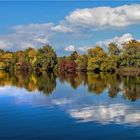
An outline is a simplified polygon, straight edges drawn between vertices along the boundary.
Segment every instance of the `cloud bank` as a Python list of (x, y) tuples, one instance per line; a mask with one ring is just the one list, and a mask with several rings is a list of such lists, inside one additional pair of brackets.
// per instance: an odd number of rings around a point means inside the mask
[[(74, 28), (78, 27), (83, 28), (91, 28), (95, 29), (96, 28), (100, 29), (114, 27), (125, 27), (129, 25), (135, 24), (139, 24), (140, 22), (140, 5), (138, 4), (133, 4), (131, 5), (125, 5), (117, 7), (99, 7), (91, 8), (77, 9), (69, 14), (70, 15), (66, 16), (64, 21), (62, 23), (60, 28), (60, 24), (59, 26), (59, 31), (62, 30), (63, 32), (64, 27), (67, 28)], [(72, 29), (71, 30), (72, 32)]]
[(134, 39), (134, 37), (129, 33), (127, 33), (120, 36), (117, 36), (111, 39), (109, 39), (97, 42), (96, 44), (99, 44), (101, 46), (108, 46), (109, 43), (113, 42), (117, 44), (119, 48), (122, 48), (122, 44), (124, 44), (124, 43)]
[[(140, 4), (132, 4), (130, 5), (124, 5), (116, 7), (111, 7), (107, 6), (101, 7), (85, 8), (81, 9), (77, 9), (68, 14), (67, 16), (56, 24), (54, 23), (50, 23), (38, 24), (38, 23), (23, 25), (19, 25), (12, 27), (9, 33), (3, 35), (2, 33), (0, 36), (0, 49), (11, 50), (16, 50), (25, 49), (29, 47), (37, 48), (45, 44), (50, 43), (48, 44), (53, 44), (54, 48), (54, 49), (59, 48), (59, 50), (70, 51), (72, 51), (77, 50), (81, 52), (85, 52), (85, 51), (92, 46), (88, 45), (84, 46), (76, 45), (80, 40), (81, 42), (82, 38), (83, 35), (84, 37), (85, 43), (88, 38), (90, 34), (92, 38), (96, 38), (97, 37), (93, 35), (95, 31), (103, 31), (107, 29), (110, 30), (114, 30), (126, 27), (133, 25), (140, 24)], [(98, 43), (103, 46), (104, 46), (110, 42), (115, 42), (120, 46), (124, 41), (128, 41), (134, 38), (130, 33), (125, 33), (127, 34), (123, 34), (120, 36), (112, 37), (112, 39), (108, 39), (104, 40), (101, 38), (102, 39), (93, 43)], [(60, 41), (60, 36), (63, 40)]]
[(99, 45), (102, 47), (106, 47), (107, 48), (109, 44), (109, 43), (113, 42), (117, 44), (120, 49), (122, 48), (122, 44), (124, 44), (124, 43), (134, 39), (134, 37), (129, 33), (127, 33), (120, 36), (117, 36), (110, 39), (99, 41), (94, 44), (95, 45), (81, 46), (77, 46), (77, 47), (73, 45), (70, 45), (63, 49), (66, 51), (73, 52), (73, 51), (77, 51), (84, 52), (85, 54), (86, 51), (94, 46)]

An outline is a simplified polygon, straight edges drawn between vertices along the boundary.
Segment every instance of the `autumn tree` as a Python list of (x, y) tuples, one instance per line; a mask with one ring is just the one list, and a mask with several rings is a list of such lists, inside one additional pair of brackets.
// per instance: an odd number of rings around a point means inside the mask
[(95, 70), (99, 71), (100, 69), (100, 67), (102, 63), (106, 57), (107, 55), (103, 49), (104, 48), (102, 48), (99, 46), (94, 47), (96, 48), (92, 48), (88, 50), (88, 64), (87, 69), (90, 70)]
[(110, 43), (108, 49), (108, 54), (110, 54), (106, 57), (101, 65), (101, 70), (107, 72), (115, 72), (115, 71), (119, 66), (119, 61), (120, 63), (119, 58), (120, 50), (118, 49), (117, 44), (113, 43)]
[(51, 46), (47, 45), (43, 46), (42, 48), (38, 49), (36, 56), (36, 60), (34, 64), (35, 69), (38, 70), (52, 71), (57, 63), (57, 56), (55, 52), (54, 51)]
[(120, 51), (117, 45), (118, 44), (112, 43), (110, 43), (108, 49), (109, 56), (110, 55), (119, 55)]
[(79, 54), (78, 55), (77, 51), (75, 51), (71, 53), (70, 58), (70, 59), (74, 61), (75, 60), (78, 58)]
[(68, 72), (75, 72), (77, 67), (77, 65), (75, 61), (71, 60), (72, 59), (68, 57), (68, 58), (62, 60), (60, 64), (60, 71), (62, 71), (65, 72), (63, 71)]
[(127, 67), (131, 67), (129, 66), (134, 67), (140, 67), (140, 42), (135, 40), (132, 40), (123, 44), (123, 53), (120, 58), (121, 59), (121, 63), (120, 66)]
[(77, 65), (77, 70), (80, 71), (86, 71), (87, 69), (88, 56), (84, 54), (83, 55), (79, 55), (75, 61)]

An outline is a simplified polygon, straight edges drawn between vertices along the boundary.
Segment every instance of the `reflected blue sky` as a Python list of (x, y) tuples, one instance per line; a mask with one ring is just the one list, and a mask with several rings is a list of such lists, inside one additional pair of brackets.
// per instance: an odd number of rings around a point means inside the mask
[[(94, 122), (102, 124), (100, 125), (111, 124), (117, 124), (126, 125), (139, 126), (140, 124), (140, 104), (138, 99), (136, 102), (131, 102), (128, 100), (124, 99), (121, 92), (119, 92), (115, 98), (110, 98), (108, 95), (108, 91), (109, 90), (105, 89), (102, 94), (98, 95), (88, 93), (87, 91), (87, 87), (82, 85), (75, 90), (71, 88), (69, 84), (65, 83), (66, 84), (63, 84), (57, 80), (57, 85), (56, 90), (54, 90), (52, 94), (48, 96), (46, 96), (42, 93), (38, 91), (30, 92), (26, 90), (23, 87), (22, 89), (15, 87), (8, 86), (2, 87), (0, 87), (0, 104), (3, 103), (3, 97), (6, 102), (5, 104), (12, 104), (17, 107), (20, 106), (24, 108), (24, 106), (26, 106), (34, 108), (46, 109), (52, 108), (52, 110), (58, 109), (62, 111), (63, 113), (68, 114), (68, 118), (72, 118), (74, 119), (76, 123), (83, 123)], [(25, 109), (22, 110), (26, 110), (26, 107)]]
[(140, 104), (138, 99), (134, 102), (124, 98), (120, 91), (115, 98), (110, 98), (108, 95), (108, 90), (106, 89), (99, 95), (93, 93), (89, 93), (87, 89), (88, 87), (82, 84), (76, 89), (72, 88), (70, 84), (66, 82), (61, 83), (57, 78), (57, 85), (53, 93), (46, 96), (44, 93), (37, 90), (33, 92), (30, 92), (23, 88), (19, 88), (12, 86), (6, 86), (0, 87), (0, 138), (9, 139), (13, 138), (14, 139), (21, 140), (25, 139), (29, 140), (34, 139), (47, 139), (51, 140), (62, 139), (62, 140), (69, 139), (67, 140), (75, 139), (80, 140), (91, 139), (120, 139), (124, 138), (129, 139), (136, 139), (140, 137), (139, 133), (140, 127)]

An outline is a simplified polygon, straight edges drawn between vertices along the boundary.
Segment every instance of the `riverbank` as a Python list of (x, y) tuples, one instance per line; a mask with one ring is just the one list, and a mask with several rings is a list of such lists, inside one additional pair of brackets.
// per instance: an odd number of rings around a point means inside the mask
[(28, 71), (22, 70), (17, 70), (11, 69), (13, 70), (0, 69), (0, 71), (11, 72), (17, 73), (19, 72), (30, 73), (34, 72), (35, 73), (45, 73), (43, 72), (52, 73), (66, 73), (70, 74), (82, 72), (82, 73), (86, 73), (91, 72), (97, 74), (103, 73), (108, 74), (113, 74), (115, 73), (119, 75), (126, 76), (140, 76), (140, 68), (132, 67), (123, 67), (125, 68), (120, 68), (113, 71), (99, 71), (101, 70), (97, 71), (92, 70), (94, 71), (83, 70), (85, 71), (78, 70), (70, 71), (69, 70), (65, 71), (58, 69), (56, 69), (52, 71), (44, 71), (46, 70), (41, 71), (37, 71), (32, 69)]
[(116, 70), (116, 73), (121, 75), (125, 75), (123, 76), (128, 75), (140, 75), (140, 68), (130, 67), (124, 67), (126, 68), (121, 68)]

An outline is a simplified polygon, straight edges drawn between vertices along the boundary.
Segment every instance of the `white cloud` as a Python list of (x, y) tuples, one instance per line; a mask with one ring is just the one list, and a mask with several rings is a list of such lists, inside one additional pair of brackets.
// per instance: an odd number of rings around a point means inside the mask
[(8, 46), (11, 46), (11, 43), (10, 42), (6, 42), (8, 41), (4, 39), (2, 40), (0, 40), (0, 49), (4, 49)]
[(72, 51), (70, 52), (74, 51), (85, 52), (83, 53), (87, 52), (88, 49), (92, 48), (92, 45), (86, 45), (88, 46), (84, 45), (86, 46), (80, 46), (70, 45), (64, 48), (65, 51)]
[(70, 45), (64, 48), (65, 51), (71, 51), (69, 52), (75, 51), (75, 46), (74, 45)]
[(96, 44), (99, 44), (101, 46), (108, 46), (109, 43), (113, 42), (117, 44), (119, 48), (122, 48), (122, 44), (129, 41), (134, 39), (134, 37), (129, 33), (125, 33), (127, 34), (123, 34), (122, 36), (117, 36), (111, 39), (109, 39), (97, 42)]
[(53, 23), (45, 23), (43, 24), (44, 23), (40, 24), (35, 23), (37, 24), (32, 24), (22, 25), (18, 25), (11, 28), (12, 29), (16, 31), (16, 32), (20, 34), (21, 33), (22, 34), (27, 32), (28, 30), (28, 33), (32, 34), (37, 31), (39, 32), (39, 34), (43, 33), (50, 30), (54, 25)]
[(82, 47), (78, 47), (77, 50), (81, 52), (85, 52), (89, 49), (93, 47), (91, 46), (80, 46)]
[(73, 30), (68, 27), (62, 25), (58, 25), (53, 27), (52, 26), (52, 30), (58, 32), (62, 32), (66, 33), (73, 32), (71, 31)]
[(110, 39), (106, 39), (106, 40), (99, 41), (92, 45), (78, 46), (70, 45), (67, 47), (63, 49), (66, 51), (77, 51), (86, 53), (88, 50), (88, 49), (92, 48), (97, 45), (99, 45), (104, 48), (105, 47), (107, 47), (109, 43), (113, 42), (117, 44), (119, 48), (122, 48), (122, 44), (124, 44), (124, 43), (134, 39), (134, 37), (129, 33), (125, 33), (127, 34), (124, 34), (120, 36), (116, 36)]
[(49, 42), (47, 38), (36, 38), (33, 40), (39, 43), (46, 44)]
[(19, 25), (11, 28), (13, 32), (5, 35), (0, 35), (0, 47), (1, 49), (10, 50), (14, 50), (25, 49), (29, 47), (36, 48), (48, 43), (49, 42), (49, 38), (52, 36), (53, 32), (51, 31), (51, 27), (54, 25), (51, 23), (47, 23), (49, 24), (37, 24)]
[[(136, 24), (140, 24), (140, 4), (133, 4), (131, 5), (125, 5), (117, 7), (98, 7), (79, 9), (74, 10), (57, 24), (53, 23), (36, 24), (18, 25), (14, 27), (10, 28), (13, 30), (8, 34), (0, 35), (0, 49), (13, 50), (25, 49), (29, 47), (33, 47), (36, 48), (48, 43), (52, 43), (56, 45), (54, 49), (58, 46), (63, 46), (64, 50), (67, 51), (73, 51), (77, 50), (83, 52), (87, 51), (90, 47), (91, 46), (77, 46), (71, 45), (65, 48), (64, 47), (67, 41), (71, 42), (72, 41), (77, 43), (77, 42), (82, 40), (83, 35), (85, 40), (84, 44), (86, 41), (86, 39), (93, 39), (90, 37), (94, 37), (94, 30), (92, 29), (100, 29), (112, 27), (124, 27), (130, 25)], [(126, 34), (119, 37), (117, 35), (114, 39), (104, 40), (98, 43), (102, 44), (106, 44), (109, 42), (117, 42), (119, 45), (125, 41), (132, 39), (134, 37), (130, 34)]]
[(98, 28), (115, 27), (122, 27), (134, 24), (140, 23), (140, 4), (136, 4), (132, 5), (125, 5), (117, 7), (97, 7), (93, 8), (77, 9), (74, 11), (69, 14), (71, 15), (66, 16), (65, 20), (66, 24), (65, 24), (66, 26), (70, 24), (73, 26), (85, 27), (89, 28), (93, 27), (94, 28)]

